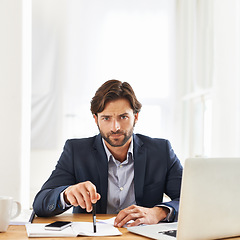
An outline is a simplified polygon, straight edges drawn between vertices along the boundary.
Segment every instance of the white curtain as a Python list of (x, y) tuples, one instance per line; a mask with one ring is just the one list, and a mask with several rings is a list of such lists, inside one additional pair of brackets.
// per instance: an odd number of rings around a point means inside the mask
[[(177, 0), (177, 74), (179, 107), (179, 112), (182, 117), (178, 127), (181, 131), (182, 147), (185, 157), (202, 156), (206, 155), (206, 141), (208, 149), (207, 156), (240, 156), (240, 151), (239, 145), (240, 105), (239, 68), (240, 64), (239, 59), (240, 54), (239, 49), (239, 34), (240, 24), (239, 15), (240, 11), (239, 6), (239, 1), (235, 0)], [(206, 108), (208, 108), (208, 120), (205, 119)]]
[(214, 5), (214, 80), (213, 107), (213, 134), (212, 143), (213, 147), (212, 152), (213, 156), (225, 156), (240, 157), (240, 78), (240, 4), (240, 0), (221, 0), (219, 1), (215, 0)]
[(62, 115), (62, 94), (63, 80), (65, 76), (65, 24), (65, 20), (66, 10), (64, 1), (50, 0), (52, 1), (40, 0), (34, 0), (33, 4), (32, 41), (33, 48), (32, 79), (32, 118), (31, 139), (32, 149), (55, 149), (62, 135), (61, 131)]
[(182, 83), (181, 93), (184, 95), (212, 87), (213, 77), (213, 55), (214, 51), (213, 44), (213, 0), (177, 0), (177, 63), (177, 67), (180, 74), (179, 78)]

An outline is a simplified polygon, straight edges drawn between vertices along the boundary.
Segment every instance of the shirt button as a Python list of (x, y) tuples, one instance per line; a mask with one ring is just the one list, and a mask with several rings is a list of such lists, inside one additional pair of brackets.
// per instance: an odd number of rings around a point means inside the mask
[(123, 189), (123, 187), (120, 187), (121, 192)]
[(118, 166), (121, 168), (122, 168), (122, 165)]

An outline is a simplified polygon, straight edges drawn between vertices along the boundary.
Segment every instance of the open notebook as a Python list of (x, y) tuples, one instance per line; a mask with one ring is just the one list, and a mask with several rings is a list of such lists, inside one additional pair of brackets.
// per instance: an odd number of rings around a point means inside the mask
[(98, 223), (98, 221), (96, 225), (97, 229), (96, 233), (93, 232), (93, 223), (89, 222), (73, 222), (71, 226), (64, 229), (60, 231), (45, 230), (44, 228), (46, 224), (37, 224), (39, 223), (33, 224), (25, 224), (26, 228), (28, 237), (67, 237), (88, 236), (115, 236), (123, 234), (116, 228), (113, 225), (104, 223)]

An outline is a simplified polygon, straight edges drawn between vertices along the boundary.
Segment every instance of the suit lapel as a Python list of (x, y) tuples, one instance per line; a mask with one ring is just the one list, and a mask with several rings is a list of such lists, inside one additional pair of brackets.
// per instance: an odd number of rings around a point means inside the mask
[[(143, 143), (140, 138), (136, 135), (135, 134), (133, 135), (134, 141), (134, 179), (135, 197), (137, 205), (141, 205), (142, 200), (143, 196), (143, 191), (145, 179), (145, 171), (147, 156), (146, 150)], [(107, 201), (108, 179), (108, 162), (106, 154), (102, 143), (102, 139), (100, 133), (96, 138), (96, 139), (93, 146), (94, 150), (94, 156), (96, 160), (97, 169), (100, 181), (100, 185), (101, 199), (101, 206), (97, 205), (97, 207), (99, 210), (98, 212), (102, 212), (106, 213), (107, 205)], [(102, 211), (100, 211), (101, 208)]]
[(100, 133), (96, 138), (93, 147), (95, 151), (94, 152), (94, 158), (95, 156), (100, 182), (100, 188), (101, 196), (100, 203), (101, 201), (101, 206), (96, 206), (100, 209), (105, 213), (106, 213), (107, 205), (107, 199), (108, 179), (108, 163), (106, 154), (102, 143), (102, 139)]
[(145, 177), (145, 173), (146, 161), (147, 157), (146, 150), (143, 145), (143, 143), (137, 135), (133, 135), (134, 137), (134, 179), (135, 197), (137, 205), (141, 205), (142, 200), (143, 196), (143, 192)]

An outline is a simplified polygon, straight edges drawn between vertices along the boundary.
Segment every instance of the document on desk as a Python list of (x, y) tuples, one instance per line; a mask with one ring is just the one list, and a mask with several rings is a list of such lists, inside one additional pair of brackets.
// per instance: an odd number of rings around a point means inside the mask
[(26, 228), (28, 237), (67, 237), (88, 236), (115, 236), (123, 234), (116, 228), (110, 224), (100, 223), (96, 223), (97, 232), (95, 234), (93, 231), (93, 223), (89, 222), (73, 222), (71, 226), (64, 229), (60, 231), (45, 230), (44, 228), (46, 224), (25, 224)]
[(93, 223), (87, 222), (74, 222), (72, 226), (73, 231), (77, 233), (77, 235), (86, 236), (113, 236), (122, 235), (122, 233), (116, 228), (110, 224), (102, 223), (96, 223), (96, 228), (97, 230), (95, 234), (93, 231)]
[[(98, 219), (96, 220), (100, 223), (104, 223), (114, 225), (114, 220), (115, 222), (116, 217), (112, 217), (112, 218), (101, 220), (102, 219)], [(135, 221), (131, 220), (129, 221), (122, 227), (127, 228), (127, 225)]]

